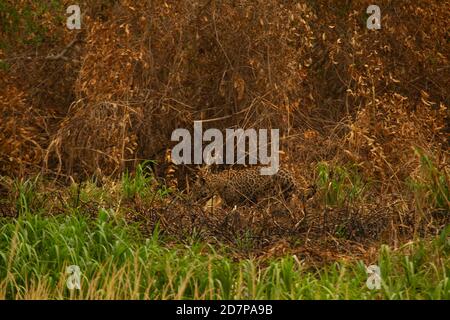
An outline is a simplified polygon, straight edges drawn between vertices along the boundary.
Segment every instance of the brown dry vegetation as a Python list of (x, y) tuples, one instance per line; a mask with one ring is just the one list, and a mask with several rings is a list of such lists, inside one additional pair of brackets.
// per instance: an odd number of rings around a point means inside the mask
[[(449, 2), (440, 0), (398, 1), (377, 1), (382, 11), (382, 30), (372, 31), (366, 29), (366, 8), (372, 1), (283, 1), (279, 0), (239, 1), (115, 1), (97, 0), (79, 1), (83, 15), (81, 31), (65, 29), (65, 10), (70, 1), (44, 10), (42, 14), (25, 14), (41, 10), (34, 0), (6, 1), (0, 19), (2, 26), (0, 54), (0, 175), (18, 178), (40, 173), (60, 179), (73, 176), (76, 181), (95, 175), (114, 178), (146, 159), (159, 160), (158, 175), (163, 173), (165, 150), (172, 145), (170, 135), (175, 128), (192, 128), (193, 120), (207, 120), (205, 127), (280, 128), (283, 163), (310, 183), (320, 178), (319, 164), (326, 164), (327, 168), (355, 168), (355, 175), (365, 187), (363, 193), (351, 201), (347, 198), (330, 204), (326, 200), (332, 178), (324, 182), (317, 198), (307, 204), (308, 219), (303, 211), (293, 212), (288, 220), (279, 222), (263, 208), (242, 208), (235, 212), (219, 209), (211, 213), (183, 201), (170, 200), (147, 207), (138, 202), (129, 204), (151, 230), (157, 221), (166, 232), (178, 235), (195, 230), (204, 236), (234, 243), (237, 234), (243, 235), (250, 230), (252, 239), (258, 239), (256, 247), (283, 253), (280, 247), (295, 247), (300, 240), (302, 250), (308, 250), (311, 241), (327, 239), (328, 252), (363, 250), (360, 243), (373, 240), (391, 243), (420, 234), (434, 233), (449, 221), (449, 140), (450, 36), (448, 26)], [(421, 194), (410, 187), (412, 181), (425, 185)], [(184, 185), (186, 171), (180, 169), (180, 185)], [(15, 22), (12, 12), (17, 12), (20, 19)], [(339, 237), (345, 239), (348, 246), (342, 246)], [(439, 203), (434, 193), (442, 195)]]

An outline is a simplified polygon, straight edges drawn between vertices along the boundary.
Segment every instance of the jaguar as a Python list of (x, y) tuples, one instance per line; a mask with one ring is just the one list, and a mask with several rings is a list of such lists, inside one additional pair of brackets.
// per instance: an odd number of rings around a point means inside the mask
[(207, 169), (201, 169), (198, 174), (198, 178), (193, 189), (193, 198), (195, 202), (206, 201), (216, 195), (220, 197), (226, 206), (233, 206), (258, 203), (261, 199), (280, 196), (287, 200), (296, 192), (300, 190), (295, 179), (290, 171), (281, 167), (275, 175), (260, 175), (260, 167), (256, 166), (238, 170), (236, 169), (224, 170), (218, 173), (213, 173)]

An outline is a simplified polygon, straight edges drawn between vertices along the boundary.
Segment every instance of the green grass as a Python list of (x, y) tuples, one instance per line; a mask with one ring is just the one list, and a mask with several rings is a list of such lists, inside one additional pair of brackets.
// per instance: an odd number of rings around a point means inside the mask
[(416, 177), (410, 178), (407, 182), (407, 184), (414, 194), (417, 205), (428, 206), (439, 209), (445, 209), (448, 211), (450, 208), (450, 182), (448, 179), (448, 174), (443, 170), (439, 170), (431, 159), (421, 150), (416, 148), (415, 153), (420, 161), (420, 171)]
[(362, 197), (365, 191), (366, 185), (361, 176), (358, 172), (356, 166), (347, 166), (331, 165), (325, 162), (320, 162), (316, 168), (318, 178), (317, 179), (317, 184), (321, 195), (322, 195), (324, 203), (331, 206), (342, 206), (347, 203), (350, 203)]
[[(381, 289), (370, 290), (366, 284), (368, 277), (363, 261), (340, 261), (320, 267), (309, 266), (298, 256), (287, 254), (280, 258), (235, 258), (252, 247), (252, 233), (236, 236), (236, 249), (218, 244), (213, 246), (203, 242), (194, 233), (183, 242), (163, 236), (156, 230), (145, 239), (138, 223), (130, 223), (123, 219), (128, 207), (121, 205), (122, 201), (141, 201), (145, 204), (167, 196), (168, 190), (143, 170), (144, 163), (132, 174), (124, 174), (120, 181), (110, 181), (103, 185), (90, 181), (72, 185), (56, 193), (48, 192), (46, 183), (41, 177), (19, 180), (1, 178), (0, 182), (11, 191), (7, 199), (0, 199), (0, 205), (15, 207), (18, 218), (0, 218), (0, 299), (450, 299), (450, 225), (437, 238), (413, 241), (395, 250), (382, 246), (376, 259), (367, 264), (379, 266), (381, 271)], [(318, 166), (318, 184), (327, 205), (343, 205), (364, 195), (365, 185), (355, 169), (322, 164)], [(440, 185), (440, 174), (424, 157), (421, 162), (425, 168), (419, 181), (426, 187), (419, 190), (423, 196), (429, 194), (434, 206), (440, 205), (439, 194), (447, 192), (446, 185)], [(67, 266), (77, 265), (81, 272), (81, 290), (68, 290), (66, 283), (69, 276), (66, 272)]]
[(141, 197), (145, 197), (149, 192), (151, 188), (153, 177), (145, 172), (144, 168), (149, 164), (154, 161), (144, 161), (143, 163), (139, 164), (136, 168), (134, 175), (131, 175), (127, 170), (122, 176), (122, 191), (125, 198), (133, 198), (138, 195)]
[(16, 194), (16, 199), (15, 203), (18, 214), (25, 214), (29, 212), (34, 208), (41, 207), (42, 203), (42, 199), (38, 193), (37, 188), (39, 181), (40, 177), (36, 175), (36, 177), (32, 179), (20, 180), (15, 180), (13, 184), (13, 193)]
[[(3, 218), (0, 222), (0, 298), (5, 299), (182, 299), (450, 299), (450, 258), (450, 227), (434, 240), (411, 243), (395, 251), (383, 246), (375, 263), (381, 268), (382, 278), (381, 290), (369, 290), (366, 285), (367, 277), (364, 262), (339, 262), (319, 268), (308, 267), (296, 256), (289, 255), (282, 258), (265, 260), (253, 259), (234, 260), (227, 249), (194, 242), (187, 246), (174, 243), (160, 236), (157, 229), (150, 238), (144, 239), (135, 225), (126, 223), (115, 215), (113, 211), (101, 209), (96, 219), (88, 218), (83, 214), (46, 217), (40, 214), (25, 213), (16, 220)], [(66, 268), (70, 265), (79, 265), (81, 272), (81, 290), (69, 290), (66, 286)]]

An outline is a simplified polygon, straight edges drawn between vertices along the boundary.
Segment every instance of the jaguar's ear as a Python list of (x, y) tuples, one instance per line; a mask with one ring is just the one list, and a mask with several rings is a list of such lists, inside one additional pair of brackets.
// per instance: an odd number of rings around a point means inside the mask
[(206, 165), (202, 167), (199, 166), (198, 169), (197, 175), (200, 177), (205, 178), (211, 171), (211, 167), (210, 165)]
[(198, 166), (197, 165), (197, 169), (195, 173), (195, 182), (198, 184), (203, 184), (205, 180), (205, 173), (202, 167)]

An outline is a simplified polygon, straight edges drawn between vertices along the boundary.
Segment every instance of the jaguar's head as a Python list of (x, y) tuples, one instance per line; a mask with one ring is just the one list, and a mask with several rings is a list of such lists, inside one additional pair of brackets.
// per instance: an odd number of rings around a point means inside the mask
[(192, 191), (192, 200), (196, 202), (202, 202), (207, 200), (213, 196), (214, 192), (211, 187), (210, 181), (210, 177), (209, 177), (211, 173), (209, 167), (202, 167), (197, 171), (196, 175), (196, 179), (193, 186)]

